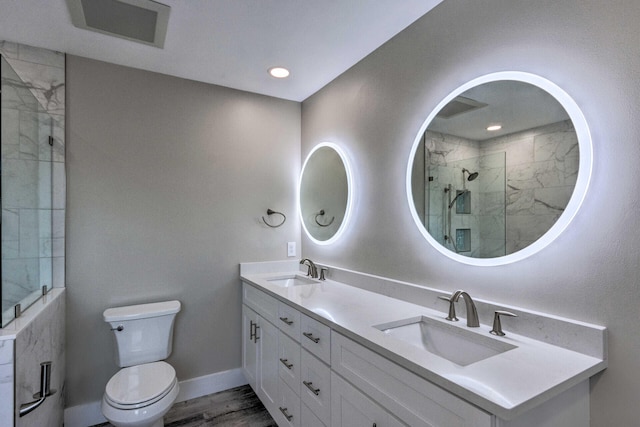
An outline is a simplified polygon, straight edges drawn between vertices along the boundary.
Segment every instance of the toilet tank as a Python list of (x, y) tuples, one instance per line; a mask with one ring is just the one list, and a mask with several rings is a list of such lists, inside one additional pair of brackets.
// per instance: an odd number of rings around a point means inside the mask
[(119, 367), (125, 367), (167, 359), (172, 351), (173, 328), (176, 314), (180, 311), (181, 306), (180, 301), (171, 301), (110, 308), (104, 311), (103, 315), (105, 322), (109, 323), (114, 334), (116, 345), (116, 361)]

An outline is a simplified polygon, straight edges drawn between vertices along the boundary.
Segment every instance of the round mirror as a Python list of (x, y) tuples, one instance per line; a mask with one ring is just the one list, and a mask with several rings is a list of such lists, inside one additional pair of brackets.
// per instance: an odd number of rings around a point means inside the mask
[(591, 139), (585, 119), (575, 102), (562, 90), (547, 80), (531, 74), (518, 72), (503, 72), (480, 77), (458, 88), (438, 104), (418, 132), (409, 158), (407, 178), (407, 194), (413, 218), (424, 237), (443, 254), (461, 262), (474, 265), (498, 265), (513, 262), (537, 252), (558, 236), (567, 226), (578, 210), (586, 193), (591, 173), (592, 159)]
[(352, 201), (352, 177), (349, 163), (345, 154), (337, 145), (326, 142), (317, 145), (308, 155), (303, 165), (299, 185), (299, 212), (303, 228), (311, 240), (318, 244), (330, 244), (338, 238), (345, 228), (350, 214)]

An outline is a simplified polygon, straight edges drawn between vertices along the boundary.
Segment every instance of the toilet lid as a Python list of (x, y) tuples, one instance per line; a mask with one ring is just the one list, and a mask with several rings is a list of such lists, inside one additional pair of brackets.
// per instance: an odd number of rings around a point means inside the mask
[(163, 396), (169, 391), (176, 381), (176, 377), (174, 368), (165, 362), (161, 361), (133, 366), (122, 369), (111, 378), (107, 384), (105, 392), (107, 398), (112, 402), (118, 405), (138, 405)]

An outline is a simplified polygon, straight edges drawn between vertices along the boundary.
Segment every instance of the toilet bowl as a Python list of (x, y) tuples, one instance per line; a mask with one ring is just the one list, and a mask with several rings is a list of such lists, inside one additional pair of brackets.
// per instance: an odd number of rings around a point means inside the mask
[(154, 362), (121, 369), (108, 382), (103, 396), (101, 408), (104, 416), (116, 427), (163, 427), (163, 417), (169, 410), (173, 404), (179, 392), (179, 387), (173, 367), (165, 362)]
[(101, 405), (102, 413), (111, 424), (117, 427), (164, 427), (163, 416), (167, 413), (177, 398), (179, 387), (175, 370), (171, 365), (163, 361), (171, 355), (174, 320), (181, 307), (179, 300), (106, 309), (103, 315), (105, 321), (109, 324), (116, 340), (116, 361), (121, 368), (107, 383)]

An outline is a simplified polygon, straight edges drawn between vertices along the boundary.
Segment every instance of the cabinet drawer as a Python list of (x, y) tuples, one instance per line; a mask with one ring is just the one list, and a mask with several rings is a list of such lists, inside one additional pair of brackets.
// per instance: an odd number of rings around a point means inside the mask
[(248, 284), (243, 283), (243, 303), (251, 308), (264, 318), (276, 326), (277, 322), (278, 301), (274, 298)]
[(330, 409), (331, 372), (329, 367), (305, 350), (302, 350), (301, 357), (301, 380), (300, 393), (302, 402), (308, 406), (324, 424), (330, 425), (331, 414)]
[(282, 302), (278, 302), (278, 320), (276, 321), (279, 328), (295, 340), (300, 341), (300, 319), (301, 315), (299, 311)]
[(307, 427), (326, 427), (310, 409), (303, 403), (301, 406), (301, 420), (302, 426)]
[(398, 365), (345, 337), (335, 332), (332, 337), (332, 369), (365, 393), (405, 423), (414, 427), (492, 427), (491, 415)]
[(306, 424), (301, 422), (300, 411), (301, 404), (300, 403), (300, 397), (289, 388), (285, 382), (284, 383), (281, 378), (279, 385), (279, 397), (276, 403), (275, 414), (273, 418), (277, 421), (278, 426), (302, 426)]
[(408, 427), (400, 422), (376, 403), (367, 397), (335, 373), (332, 373), (331, 385), (332, 389), (332, 427), (368, 427), (372, 426), (385, 427)]
[(287, 336), (282, 332), (279, 333), (279, 364), (278, 366), (279, 376), (298, 396), (300, 393), (300, 387), (301, 381), (300, 377), (301, 367), (301, 349), (299, 344)]
[(301, 314), (301, 332), (300, 341), (304, 349), (305, 348), (314, 355), (326, 363), (330, 365), (330, 359), (331, 347), (330, 343), (331, 331), (329, 327), (305, 315)]

